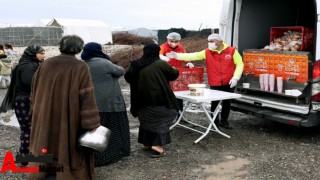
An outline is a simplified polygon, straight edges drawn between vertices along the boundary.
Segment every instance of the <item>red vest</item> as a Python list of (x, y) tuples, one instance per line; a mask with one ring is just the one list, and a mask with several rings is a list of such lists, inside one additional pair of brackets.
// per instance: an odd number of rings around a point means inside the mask
[[(170, 47), (168, 43), (168, 42), (165, 43), (161, 45), (161, 49), (163, 49), (163, 54), (165, 57), (166, 53), (168, 53), (172, 51), (179, 53), (184, 53), (185, 51), (184, 47), (180, 44), (177, 44), (179, 45), (175, 48)], [(167, 62), (172, 66), (182, 66), (183, 61), (180, 61), (175, 59), (171, 59)]]
[(210, 51), (207, 47), (205, 51), (206, 55), (206, 68), (208, 79), (208, 84), (211, 86), (215, 86), (228, 85), (230, 80), (233, 76), (236, 67), (234, 63), (233, 57), (235, 50), (235, 48), (229, 46), (219, 54), (215, 51)]

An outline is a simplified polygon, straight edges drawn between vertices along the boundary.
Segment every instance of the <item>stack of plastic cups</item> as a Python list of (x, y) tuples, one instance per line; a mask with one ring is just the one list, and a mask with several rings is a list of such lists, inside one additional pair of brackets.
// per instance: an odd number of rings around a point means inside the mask
[(260, 74), (259, 77), (260, 89), (263, 90), (264, 90), (264, 74)]
[(282, 93), (283, 89), (283, 78), (281, 77), (277, 77), (277, 89), (278, 93)]
[(264, 90), (267, 91), (268, 91), (269, 87), (269, 74), (265, 74), (263, 75), (264, 79), (263, 82), (264, 80)]
[(275, 81), (275, 74), (269, 74), (269, 86), (270, 92), (273, 92), (274, 91)]

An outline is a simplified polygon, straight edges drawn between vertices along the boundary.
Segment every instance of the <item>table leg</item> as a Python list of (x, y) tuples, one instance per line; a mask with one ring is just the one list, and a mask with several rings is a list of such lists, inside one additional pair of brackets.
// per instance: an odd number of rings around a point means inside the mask
[(201, 134), (204, 134), (195, 141), (193, 142), (196, 143), (197, 143), (205, 137), (210, 131), (212, 127), (212, 123), (209, 123), (209, 124), (206, 131), (204, 131), (206, 132)]
[(170, 127), (170, 131), (172, 129), (177, 125), (178, 125), (181, 120), (182, 119), (185, 112), (188, 107), (189, 107), (190, 103), (188, 100), (184, 106), (183, 111), (181, 112), (179, 117), (175, 124), (174, 124)]
[[(217, 132), (218, 132), (217, 130), (218, 128), (214, 125), (216, 124), (212, 123), (214, 121), (211, 121), (211, 117), (205, 106), (205, 103), (201, 103), (201, 106), (204, 111), (209, 119), (209, 125), (206, 130), (204, 134), (195, 141), (194, 142), (194, 143), (198, 143), (201, 140), (209, 133), (213, 126), (214, 131)], [(213, 115), (212, 119), (215, 119), (219, 112), (219, 107), (221, 106), (219, 106), (221, 102), (220, 101), (217, 107), (213, 113), (212, 111)]]
[(175, 126), (179, 125), (188, 129), (198, 132), (202, 134), (202, 136), (197, 139), (194, 143), (197, 143), (205, 137), (210, 131), (214, 131), (228, 138), (230, 138), (230, 136), (220, 131), (215, 124), (214, 121), (218, 114), (220, 109), (220, 105), (222, 101), (221, 100), (213, 113), (213, 117), (211, 119), (211, 117), (205, 106), (205, 103), (201, 103), (201, 106), (206, 115), (209, 120), (209, 124), (207, 128), (204, 127), (192, 122), (185, 120), (187, 122), (193, 125), (201, 127), (206, 129), (205, 133), (192, 128), (179, 124), (183, 117), (184, 113), (185, 113), (187, 108), (190, 106), (191, 102), (187, 101), (185, 105), (184, 106), (183, 110), (178, 118), (178, 119), (170, 128), (170, 130), (174, 128)]
[(217, 133), (218, 133), (228, 138), (230, 138), (230, 136), (220, 131), (215, 124), (214, 121), (219, 112), (219, 108), (222, 101), (220, 101), (215, 110), (213, 113), (213, 117), (211, 119), (211, 117), (204, 105), (204, 103), (201, 104), (202, 107), (207, 116), (208, 119), (210, 120), (211, 124)]

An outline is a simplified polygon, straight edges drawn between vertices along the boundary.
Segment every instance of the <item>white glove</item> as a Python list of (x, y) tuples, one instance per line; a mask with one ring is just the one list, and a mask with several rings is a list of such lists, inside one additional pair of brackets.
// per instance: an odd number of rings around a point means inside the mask
[(163, 60), (167, 62), (171, 59), (170, 58), (166, 56), (160, 54), (159, 56), (161, 60)]
[(238, 81), (237, 79), (233, 77), (229, 82), (230, 88), (232, 88), (236, 86)]
[(190, 62), (189, 61), (186, 65), (187, 67), (192, 68), (194, 67), (194, 64)]
[(167, 57), (176, 59), (177, 57), (177, 53), (173, 51), (169, 52), (171, 53), (166, 53), (166, 55)]

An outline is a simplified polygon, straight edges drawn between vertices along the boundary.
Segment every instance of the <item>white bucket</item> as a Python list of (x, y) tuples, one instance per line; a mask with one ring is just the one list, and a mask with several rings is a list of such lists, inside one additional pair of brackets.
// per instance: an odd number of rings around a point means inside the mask
[(188, 86), (189, 88), (190, 96), (203, 96), (204, 94), (204, 90), (206, 86), (205, 84), (189, 84)]

